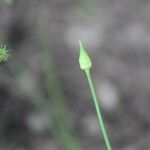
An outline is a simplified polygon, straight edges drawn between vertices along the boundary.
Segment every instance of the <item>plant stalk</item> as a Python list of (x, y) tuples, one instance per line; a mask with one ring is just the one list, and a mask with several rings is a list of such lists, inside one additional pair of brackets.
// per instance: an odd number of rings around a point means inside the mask
[(101, 110), (99, 106), (98, 100), (94, 86), (94, 84), (93, 84), (90, 72), (90, 70), (89, 69), (85, 70), (85, 71), (88, 81), (89, 85), (93, 99), (96, 110), (97, 115), (99, 123), (99, 126), (101, 130), (105, 143), (107, 150), (112, 150), (112, 146), (111, 146), (110, 142), (106, 129), (102, 116)]

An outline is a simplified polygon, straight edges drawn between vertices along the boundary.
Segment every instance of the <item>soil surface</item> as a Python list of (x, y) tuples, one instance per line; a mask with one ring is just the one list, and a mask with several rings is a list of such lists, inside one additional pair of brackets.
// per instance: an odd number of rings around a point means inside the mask
[[(0, 63), (0, 145), (0, 149), (5, 150), (64, 150), (59, 139), (54, 136), (52, 132), (48, 132), (53, 130), (54, 121), (46, 118), (50, 114), (55, 115), (55, 108), (53, 104), (54, 100), (53, 95), (64, 95), (65, 104), (57, 103), (57, 105), (64, 105), (73, 129), (83, 149), (92, 150), (104, 149), (103, 140), (97, 124), (97, 120), (91, 97), (84, 74), (79, 68), (78, 63), (78, 48), (79, 50), (78, 40), (82, 40), (91, 56), (93, 63), (92, 73), (95, 84), (108, 131), (110, 135), (111, 142), (115, 150), (150, 150), (150, 47), (150, 2), (146, 0), (145, 1), (139, 0), (81, 0), (14, 0), (12, 4), (8, 4), (5, 0), (0, 0), (0, 43), (6, 44), (11, 56), (8, 61)], [(47, 78), (50, 74), (52, 80), (46, 80), (44, 70), (47, 63), (43, 66), (43, 62), (47, 62), (52, 59), (51, 63), (54, 70), (51, 70), (51, 65), (47, 67)], [(44, 98), (51, 103), (47, 107), (41, 102)], [(63, 94), (58, 92), (61, 87)], [(50, 57), (46, 50), (50, 51), (51, 55)], [(47, 82), (50, 86), (48, 91)]]

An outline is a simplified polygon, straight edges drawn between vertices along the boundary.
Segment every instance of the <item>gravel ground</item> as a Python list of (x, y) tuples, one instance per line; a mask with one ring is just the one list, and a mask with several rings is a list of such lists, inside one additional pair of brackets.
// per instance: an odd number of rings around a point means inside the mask
[[(36, 52), (37, 47), (37, 29), (37, 24), (40, 24), (42, 31), (42, 36), (46, 41), (50, 43), (55, 65), (59, 75), (67, 103), (67, 107), (76, 132), (84, 149), (91, 150), (104, 149), (101, 136), (99, 143), (99, 136), (100, 136), (94, 109), (91, 104), (91, 98), (86, 81), (83, 77), (83, 73), (79, 69), (77, 61), (78, 57), (78, 40), (81, 39), (86, 46), (92, 58), (94, 63), (92, 72), (97, 89), (98, 95), (105, 118), (107, 127), (110, 134), (111, 140), (116, 150), (150, 150), (150, 145), (149, 141), (150, 137), (150, 91), (150, 34), (149, 29), (150, 19), (149, 15), (150, 11), (150, 2), (139, 0), (85, 0), (81, 1), (71, 0), (25, 0), (16, 0), (13, 5), (8, 5), (2, 0), (0, 2), (0, 40), (6, 42), (10, 48), (10, 53), (15, 54), (22, 58), (27, 68), (35, 74), (42, 80), (42, 68), (36, 63), (41, 61)], [(0, 79), (1, 86), (0, 87), (0, 119), (0, 128), (1, 136), (0, 149), (5, 150), (46, 150), (50, 149), (55, 150), (62, 149), (57, 140), (47, 135), (46, 131), (48, 124), (35, 110), (34, 104), (30, 101), (28, 96), (21, 91), (15, 82), (20, 82), (28, 89), (33, 88), (36, 77), (31, 79), (28, 75), (16, 77), (10, 72), (6, 63), (0, 63), (1, 72)], [(45, 88), (42, 84), (40, 88)]]

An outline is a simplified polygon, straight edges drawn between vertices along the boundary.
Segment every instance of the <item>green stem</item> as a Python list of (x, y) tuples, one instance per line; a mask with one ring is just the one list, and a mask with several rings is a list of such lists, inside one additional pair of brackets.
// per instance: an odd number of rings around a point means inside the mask
[(112, 149), (109, 138), (107, 133), (106, 128), (104, 124), (103, 117), (102, 119), (102, 115), (99, 105), (98, 100), (94, 87), (91, 76), (89, 69), (85, 70), (87, 77), (89, 85), (92, 95), (94, 102), (94, 103), (96, 110), (99, 123), (100, 128), (104, 139), (107, 150), (112, 150)]

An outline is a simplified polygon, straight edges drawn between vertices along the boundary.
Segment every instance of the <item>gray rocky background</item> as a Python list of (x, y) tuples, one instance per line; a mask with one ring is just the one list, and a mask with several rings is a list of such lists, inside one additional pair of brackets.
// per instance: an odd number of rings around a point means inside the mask
[[(43, 82), (43, 68), (41, 64), (42, 60), (38, 52), (40, 42), (43, 41), (48, 45), (46, 49), (51, 49), (53, 59), (60, 81), (61, 87), (65, 96), (66, 107), (69, 114), (69, 119), (71, 122), (80, 144), (85, 150), (93, 150), (104, 149), (103, 142), (98, 126), (94, 108), (92, 104), (91, 97), (84, 74), (78, 67), (78, 39), (82, 40), (91, 56), (93, 61), (93, 67), (92, 71), (93, 77), (95, 83), (108, 130), (114, 150), (150, 150), (150, 53), (150, 1), (146, 0), (50, 0), (14, 0), (10, 6), (5, 0), (0, 0), (0, 42), (7, 44), (11, 55), (8, 62), (0, 63), (0, 146), (0, 150), (64, 150), (57, 138), (48, 134), (47, 130), (50, 123), (41, 113), (37, 113), (35, 104), (30, 95), (36, 99), (34, 91), (38, 87), (47, 97), (47, 90)], [(20, 61), (26, 69), (20, 68), (23, 69), (22, 74), (16, 66), (20, 65)], [(49, 110), (54, 107), (50, 105)], [(32, 72), (32, 76), (27, 72)], [(45, 52), (41, 49), (42, 54)]]

